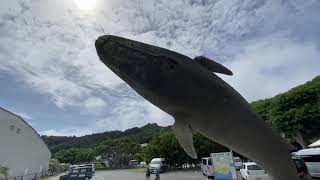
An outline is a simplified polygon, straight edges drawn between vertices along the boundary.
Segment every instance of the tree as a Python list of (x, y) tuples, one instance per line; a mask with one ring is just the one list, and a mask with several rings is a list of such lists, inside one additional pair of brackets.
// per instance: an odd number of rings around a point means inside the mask
[(112, 162), (113, 167), (127, 167), (130, 160), (135, 158), (139, 156), (142, 151), (140, 144), (129, 138), (118, 138), (120, 139), (108, 140), (107, 140), (100, 144), (96, 149), (97, 153), (113, 161)]
[(8, 174), (8, 169), (9, 171), (8, 167), (7, 167), (0, 165), (0, 177), (3, 176), (6, 178), (7, 178)]
[(166, 131), (151, 140), (146, 148), (144, 153), (145, 155), (145, 161), (150, 162), (152, 158), (161, 157), (167, 158), (166, 159), (166, 161), (168, 165), (173, 166), (180, 166), (185, 163), (186, 163), (188, 158), (184, 151), (180, 146), (172, 131)]
[(55, 156), (60, 162), (65, 163), (75, 164), (78, 163), (84, 163), (93, 161), (96, 155), (96, 151), (94, 149), (86, 148), (81, 149), (75, 148), (70, 148), (72, 149), (62, 150), (55, 154)]
[(50, 159), (48, 167), (49, 167), (49, 171), (54, 172), (58, 172), (59, 171), (60, 163), (59, 164), (58, 160), (54, 159)]
[(85, 163), (93, 161), (96, 156), (96, 151), (93, 149), (88, 148), (86, 149), (78, 149), (77, 153), (76, 154), (75, 159), (76, 163)]
[(276, 96), (272, 98), (258, 101), (251, 103), (261, 117), (275, 130), (279, 133), (283, 133), (288, 140), (298, 142), (302, 147), (306, 148), (308, 143), (316, 137), (320, 137), (320, 75), (311, 81), (305, 84), (292, 89), (285, 93)]
[(186, 163), (191, 164), (195, 164), (199, 162), (202, 157), (206, 157), (210, 155), (210, 153), (218, 152), (229, 151), (228, 149), (216, 143), (196, 132), (193, 133), (194, 146), (198, 156), (198, 159), (193, 159), (188, 156), (181, 147), (173, 132), (170, 130), (165, 130), (159, 135), (152, 139), (145, 150), (145, 161), (150, 162), (152, 158), (158, 157), (162, 157), (166, 158), (166, 163), (172, 167), (180, 167)]

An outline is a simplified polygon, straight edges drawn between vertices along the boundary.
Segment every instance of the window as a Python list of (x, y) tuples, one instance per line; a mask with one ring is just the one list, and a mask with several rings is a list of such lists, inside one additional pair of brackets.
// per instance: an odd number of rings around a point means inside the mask
[(161, 161), (151, 161), (150, 165), (151, 164), (161, 164)]
[(308, 155), (301, 158), (305, 161), (303, 162), (320, 162), (320, 155)]
[(79, 171), (76, 169), (72, 171), (71, 174), (77, 174)]
[(10, 125), (10, 130), (13, 131), (14, 131), (14, 127), (15, 129), (14, 125)]
[(21, 129), (19, 128), (17, 128), (16, 133), (19, 134), (20, 134)]
[(212, 165), (212, 160), (210, 159), (212, 158), (208, 159), (208, 165)]
[(86, 169), (80, 169), (80, 173), (85, 173), (86, 171)]
[(207, 165), (206, 159), (202, 159), (202, 164)]
[(263, 170), (257, 165), (248, 165), (248, 170)]

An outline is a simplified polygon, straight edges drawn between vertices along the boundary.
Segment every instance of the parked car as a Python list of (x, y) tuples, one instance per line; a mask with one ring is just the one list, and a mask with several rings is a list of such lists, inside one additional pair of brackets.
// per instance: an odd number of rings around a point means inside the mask
[(238, 157), (233, 157), (234, 162), (236, 170), (240, 170), (242, 168), (243, 164), (240, 158)]
[(59, 180), (88, 180), (92, 178), (93, 174), (92, 168), (87, 166), (88, 167), (74, 167), (74, 168), (67, 171), (66, 172), (65, 174), (59, 177)]
[(91, 168), (92, 174), (96, 173), (95, 172), (95, 168), (94, 164), (82, 164), (80, 165), (71, 165), (67, 171), (71, 171), (73, 169), (81, 167), (87, 167)]
[(212, 161), (211, 157), (204, 157), (203, 159), (202, 157), (201, 164), (201, 170), (203, 174), (204, 175), (210, 177), (214, 177), (214, 171), (212, 163)]
[(92, 168), (92, 172), (95, 173), (95, 165), (91, 163), (92, 164), (82, 164), (77, 167), (91, 167)]
[(312, 177), (316, 178), (320, 178), (320, 148), (311, 148), (307, 149), (303, 149), (299, 151), (292, 153), (295, 157), (298, 157), (302, 159), (305, 163)]
[(139, 163), (137, 160), (130, 160), (128, 164), (129, 167), (134, 167), (140, 164)]
[(148, 169), (151, 173), (155, 173), (157, 169), (160, 172), (165, 172), (167, 169), (167, 165), (165, 159), (166, 158), (155, 158), (153, 159), (152, 159), (150, 163), (147, 167)]
[(264, 170), (259, 167), (256, 163), (252, 162), (245, 162), (247, 163), (243, 163), (243, 165), (241, 169), (240, 168), (240, 173), (243, 179), (248, 180), (268, 180), (269, 178), (269, 177)]

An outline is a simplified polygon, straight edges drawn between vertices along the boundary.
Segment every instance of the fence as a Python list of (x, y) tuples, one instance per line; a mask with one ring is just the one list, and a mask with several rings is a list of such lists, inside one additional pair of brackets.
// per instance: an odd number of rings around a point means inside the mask
[(7, 177), (0, 177), (0, 180), (36, 180), (40, 179), (40, 178), (39, 174), (35, 173), (33, 174), (27, 174), (23, 176)]

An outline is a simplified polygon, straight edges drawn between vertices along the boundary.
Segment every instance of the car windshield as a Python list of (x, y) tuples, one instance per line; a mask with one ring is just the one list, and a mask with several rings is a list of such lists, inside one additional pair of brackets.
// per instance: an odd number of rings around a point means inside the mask
[(241, 160), (239, 159), (234, 159), (234, 162), (241, 162)]
[(161, 161), (151, 161), (150, 165), (151, 164), (161, 164)]
[(263, 170), (257, 165), (248, 165), (248, 170)]

